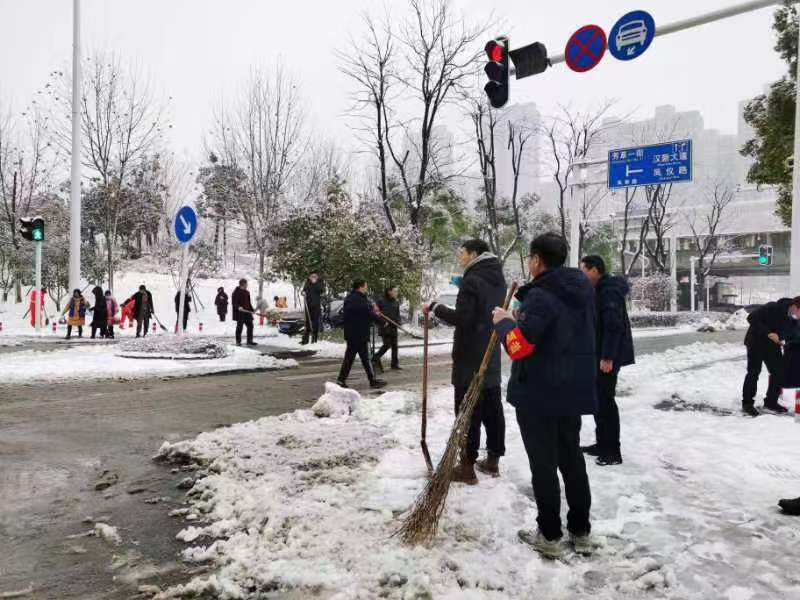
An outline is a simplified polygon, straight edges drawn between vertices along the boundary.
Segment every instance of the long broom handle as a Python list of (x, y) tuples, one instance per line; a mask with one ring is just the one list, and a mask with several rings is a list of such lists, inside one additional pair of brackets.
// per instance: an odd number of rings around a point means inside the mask
[[(380, 317), (395, 327), (399, 330), (414, 338), (419, 339), (419, 336), (414, 334), (382, 313), (378, 313)], [(426, 318), (426, 324), (427, 322), (427, 316)]]
[(423, 351), (422, 395), (422, 409), (421, 438), (422, 442), (426, 442), (427, 422), (427, 407), (428, 385), (428, 347), (429, 335), (428, 331), (429, 321), (429, 314), (426, 312), (424, 316)]

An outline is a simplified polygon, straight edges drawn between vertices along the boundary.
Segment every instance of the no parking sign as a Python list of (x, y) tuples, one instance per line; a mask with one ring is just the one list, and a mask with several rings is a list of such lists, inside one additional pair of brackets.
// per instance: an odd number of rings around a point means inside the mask
[(565, 62), (571, 70), (578, 72), (585, 72), (591, 70), (603, 59), (607, 46), (605, 31), (597, 25), (586, 25), (575, 32), (568, 41), (565, 50)]

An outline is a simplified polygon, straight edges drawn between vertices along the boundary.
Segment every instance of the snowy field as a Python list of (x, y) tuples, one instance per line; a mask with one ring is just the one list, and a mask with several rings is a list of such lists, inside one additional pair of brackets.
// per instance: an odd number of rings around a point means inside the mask
[[(261, 598), (268, 591), (293, 590), (302, 598), (355, 599), (585, 599), (764, 600), (800, 598), (800, 573), (795, 567), (800, 535), (800, 521), (779, 515), (776, 499), (800, 495), (800, 425), (790, 417), (743, 418), (736, 413), (745, 364), (742, 345), (697, 344), (641, 358), (638, 364), (624, 371), (620, 382), (624, 465), (612, 469), (588, 465), (593, 495), (593, 531), (599, 546), (593, 559), (570, 558), (567, 564), (546, 562), (517, 540), (517, 530), (535, 528), (536, 509), (532, 498), (529, 469), (512, 410), (506, 407), (508, 451), (499, 480), (482, 477), (478, 487), (453, 486), (436, 544), (431, 547), (406, 548), (392, 534), (423, 484), (426, 476), (419, 445), (418, 395), (411, 392), (392, 392), (373, 399), (331, 387), (317, 408), (338, 416), (319, 418), (307, 410), (237, 425), (200, 435), (197, 439), (161, 446), (160, 455), (180, 462), (192, 460), (201, 464), (201, 477), (188, 495), (189, 521), (178, 537), (188, 544), (183, 556), (188, 562), (211, 563), (215, 571), (159, 595), (160, 599), (182, 597)], [(428, 438), (435, 462), (452, 425), (452, 391), (446, 387), (433, 395)], [(593, 442), (592, 419), (585, 419), (584, 442)]]

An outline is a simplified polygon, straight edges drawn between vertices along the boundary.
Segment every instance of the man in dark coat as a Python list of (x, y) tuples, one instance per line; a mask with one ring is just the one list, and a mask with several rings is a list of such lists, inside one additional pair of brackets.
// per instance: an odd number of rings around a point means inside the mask
[(596, 444), (582, 449), (588, 454), (598, 456), (597, 464), (602, 466), (617, 465), (622, 463), (620, 443), (620, 425), (619, 412), (615, 397), (618, 375), (622, 367), (634, 364), (634, 349), (631, 327), (626, 306), (626, 297), (629, 292), (629, 286), (625, 279), (607, 274), (604, 260), (600, 256), (592, 255), (583, 258), (581, 262), (583, 271), (596, 291), (596, 344), (599, 367), (597, 384), (598, 411), (595, 416), (596, 430)]
[(594, 290), (582, 271), (563, 267), (567, 254), (566, 240), (555, 232), (537, 237), (531, 242), (528, 268), (534, 280), (520, 289), (516, 297), (521, 303), (516, 320), (511, 312), (498, 308), (494, 312), (495, 328), (513, 361), (507, 394), (508, 402), (514, 406), (523, 442), (530, 463), (533, 490), (538, 510), (538, 532), (531, 542), (536, 550), (548, 558), (558, 558), (563, 551), (559, 542), (562, 535), (558, 470), (563, 477), (568, 507), (567, 528), (577, 553), (590, 554), (593, 548), (589, 538), (591, 496), (584, 458), (580, 446), (581, 415), (596, 414), (596, 362)]
[(107, 337), (107, 328), (108, 318), (104, 292), (101, 287), (95, 286), (92, 291), (94, 298), (94, 304), (92, 308), (92, 312), (93, 316), (91, 324), (91, 339), (95, 339), (97, 331), (99, 330), (101, 339)]
[(379, 317), (373, 305), (367, 297), (367, 285), (364, 280), (358, 279), (353, 282), (352, 290), (345, 300), (343, 305), (344, 333), (346, 344), (346, 351), (337, 382), (342, 387), (347, 387), (347, 379), (357, 354), (367, 374), (371, 389), (384, 388), (387, 382), (377, 379), (371, 364), (368, 350), (372, 322), (379, 322)]
[[(187, 288), (184, 297), (184, 307), (182, 328), (183, 332), (187, 330), (189, 315), (191, 309), (190, 304), (192, 299), (190, 294), (190, 290)], [(181, 293), (179, 290), (175, 296), (174, 301), (176, 316), (176, 331), (178, 324), (178, 319), (180, 315), (180, 297)]]
[[(453, 362), (451, 380), (455, 390), (455, 411), (456, 417), (473, 377), (479, 368), (492, 333), (492, 309), (505, 303), (506, 285), (500, 261), (490, 252), (487, 243), (478, 239), (465, 241), (460, 248), (458, 261), (464, 271), (454, 309), (434, 302), (422, 310), (430, 310), (439, 319), (455, 327), (452, 354)], [(453, 480), (473, 485), (478, 483), (474, 468), (493, 476), (499, 476), (499, 460), (505, 453), (505, 424), (501, 396), (501, 352), (498, 346), (491, 358), (485, 377), (482, 394), (471, 420), (466, 450), (453, 476)], [(487, 459), (477, 462), (482, 423), (486, 431)]]
[(254, 311), (248, 289), (248, 283), (246, 279), (241, 279), (238, 286), (233, 292), (231, 296), (232, 310), (232, 319), (237, 322), (235, 336), (237, 346), (241, 346), (242, 329), (246, 327), (247, 331), (247, 346), (253, 346), (257, 345), (253, 340), (253, 315)]
[(384, 296), (376, 302), (381, 318), (378, 326), (383, 344), (373, 357), (373, 367), (383, 373), (383, 367), (380, 359), (391, 349), (391, 370), (400, 370), (398, 352), (398, 330), (397, 325), (401, 324), (400, 303), (398, 299), (398, 290), (396, 286), (391, 286), (385, 290)]
[(311, 273), (304, 285), (302, 292), (305, 299), (306, 322), (305, 329), (301, 343), (304, 345), (309, 343), (309, 335), (311, 339), (311, 343), (317, 343), (321, 324), (322, 306), (322, 297), (325, 291), (324, 283), (321, 280), (318, 273)]
[(133, 315), (137, 322), (137, 330), (136, 337), (146, 337), (149, 329), (150, 318), (154, 313), (153, 298), (151, 293), (143, 283), (139, 288), (139, 290), (133, 297), (134, 304)]
[(223, 287), (219, 287), (217, 295), (215, 299), (215, 304), (218, 316), (219, 316), (220, 322), (225, 322), (228, 308), (229, 297), (225, 292)]
[(745, 414), (756, 417), (760, 414), (753, 404), (757, 390), (758, 378), (764, 363), (770, 375), (769, 387), (764, 402), (764, 408), (777, 413), (786, 413), (787, 409), (778, 402), (783, 384), (783, 366), (782, 346), (787, 335), (800, 317), (800, 297), (792, 299), (785, 298), (767, 304), (757, 309), (748, 316), (749, 328), (745, 337), (745, 343), (747, 350), (747, 374), (743, 386), (742, 409)]

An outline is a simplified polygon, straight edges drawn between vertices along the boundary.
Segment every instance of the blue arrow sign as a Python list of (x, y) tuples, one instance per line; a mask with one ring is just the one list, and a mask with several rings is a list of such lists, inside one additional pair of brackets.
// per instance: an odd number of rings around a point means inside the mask
[(608, 39), (608, 48), (610, 53), (619, 60), (626, 61), (632, 60), (643, 54), (649, 47), (653, 40), (656, 30), (655, 22), (652, 16), (645, 11), (631, 11), (619, 19), (611, 30)]
[(647, 146), (610, 150), (608, 157), (608, 188), (612, 189), (692, 181), (692, 140), (681, 140), (671, 142)]
[(174, 228), (175, 234), (178, 241), (183, 244), (189, 243), (196, 233), (198, 228), (198, 223), (197, 214), (193, 208), (189, 206), (183, 206), (178, 212), (175, 219)]

